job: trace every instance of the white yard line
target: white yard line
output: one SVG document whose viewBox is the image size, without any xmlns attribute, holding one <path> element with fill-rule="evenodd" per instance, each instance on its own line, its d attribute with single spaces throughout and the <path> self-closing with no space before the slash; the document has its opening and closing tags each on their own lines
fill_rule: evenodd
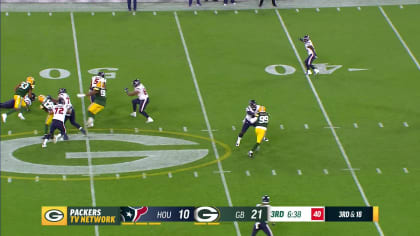
<svg viewBox="0 0 420 236">
<path fill-rule="evenodd" d="M 80 61 L 79 57 L 78 48 L 74 18 L 73 12 L 70 13 L 71 19 L 71 21 L 73 36 L 75 53 L 77 69 L 79 85 L 79 93 L 83 93 L 82 77 L 81 72 Z M 86 148 L 88 160 L 89 173 L 90 185 L 92 202 L 92 206 L 96 208 L 96 201 L 94 184 L 93 173 L 92 162 L 90 143 L 88 138 L 87 135 L 85 139 L 86 143 Z M 83 118 L 84 124 L 86 124 L 86 118 L 85 103 L 83 98 L 81 99 Z M 99 230 L 98 225 L 95 225 L 95 236 L 99 236 Z M 88 132 L 88 129 L 86 129 L 86 132 Z"/>
<path fill-rule="evenodd" d="M 401 43 L 404 47 L 414 63 L 415 63 L 418 69 L 419 71 L 420 69 L 420 65 L 418 61 L 409 48 L 401 36 L 396 28 L 393 24 L 389 17 L 387 15 L 384 10 L 380 5 L 379 8 L 382 14 L 394 32 L 398 38 Z"/>
<path fill-rule="evenodd" d="M 317 92 L 309 76 L 305 74 L 307 80 L 316 99 L 324 117 L 327 122 L 329 127 L 331 127 L 330 130 L 343 157 L 355 183 L 356 183 L 358 189 L 363 199 L 366 206 L 371 206 L 364 191 L 353 168 L 344 148 L 337 134 L 331 121 Z M 302 71 L 305 73 L 305 68 L 302 60 L 298 53 L 294 43 L 280 14 L 277 9 L 275 11 L 281 24 L 283 29 L 296 56 L 301 66 Z M 380 235 L 383 236 L 384 234 L 378 222 L 375 222 L 375 225 Z"/>
<path fill-rule="evenodd" d="M 191 73 L 192 78 L 196 91 L 201 107 L 202 112 L 204 117 L 209 136 L 211 140 L 212 145 L 216 160 L 219 160 L 219 155 L 214 139 L 212 130 L 207 114 L 205 106 L 199 87 L 191 60 L 187 46 L 183 34 L 182 30 L 181 25 L 176 12 L 174 12 L 174 15 L 180 36 L 189 66 Z M 231 208 L 233 205 L 228 187 L 224 173 L 222 165 L 220 161 L 217 162 L 217 163 L 223 185 L 228 204 Z M 234 225 L 236 230 L 237 236 L 241 236 L 241 234 L 238 223 L 235 220 Z"/>
</svg>

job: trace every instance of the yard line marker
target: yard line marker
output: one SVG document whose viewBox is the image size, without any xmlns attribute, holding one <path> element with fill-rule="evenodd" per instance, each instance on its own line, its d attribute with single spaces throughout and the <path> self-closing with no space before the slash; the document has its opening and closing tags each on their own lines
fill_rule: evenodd
<svg viewBox="0 0 420 236">
<path fill-rule="evenodd" d="M 116 177 L 117 180 L 118 178 L 119 180 L 120 176 L 117 172 Z"/>
<path fill-rule="evenodd" d="M 39 176 L 36 176 L 35 178 L 35 182 L 39 182 Z"/>
<path fill-rule="evenodd" d="M 134 132 L 137 133 L 139 132 L 139 129 L 138 128 L 134 128 Z"/>
<path fill-rule="evenodd" d="M 142 178 L 145 179 L 146 179 L 147 175 L 146 177 L 146 173 L 142 173 Z"/>
<path fill-rule="evenodd" d="M 184 126 L 183 129 L 184 132 L 187 132 L 188 131 L 187 127 Z"/>
<path fill-rule="evenodd" d="M 280 129 L 284 130 L 284 125 L 282 123 L 280 126 Z"/>
<path fill-rule="evenodd" d="M 114 133 L 114 129 L 112 127 L 110 130 L 111 135 L 112 134 Z"/>
<path fill-rule="evenodd" d="M 26 14 L 29 16 L 31 16 L 31 13 L 29 12 Z"/>
<path fill-rule="evenodd" d="M 52 16 L 52 14 L 53 13 L 49 12 L 49 16 Z"/>
<path fill-rule="evenodd" d="M 168 177 L 171 178 L 173 177 L 171 172 L 168 172 Z"/>
<path fill-rule="evenodd" d="M 11 183 L 12 182 L 12 178 L 10 177 L 8 177 L 8 183 Z"/>
<path fill-rule="evenodd" d="M 232 126 L 232 130 L 235 131 L 236 129 L 236 127 L 234 126 Z"/>
<path fill-rule="evenodd" d="M 156 11 L 154 11 L 153 14 L 155 17 L 157 15 Z"/>
<path fill-rule="evenodd" d="M 384 126 L 382 122 L 379 122 L 378 125 L 380 128 L 383 128 Z"/>
<path fill-rule="evenodd" d="M 309 129 L 309 125 L 308 124 L 304 124 L 304 128 L 307 129 Z"/>
<path fill-rule="evenodd" d="M 359 127 L 357 123 L 353 123 L 354 128 L 358 128 Z"/>
<path fill-rule="evenodd" d="M 403 168 L 403 170 L 407 175 L 409 172 L 407 168 Z"/>
<path fill-rule="evenodd" d="M 197 178 L 198 178 L 198 174 L 195 170 L 194 172 L 194 177 Z"/>
<path fill-rule="evenodd" d="M 404 8 L 403 5 L 398 6 L 401 8 L 399 9 L 403 9 Z"/>
<path fill-rule="evenodd" d="M 352 165 L 340 140 L 335 130 L 336 129 L 331 128 L 330 130 L 335 139 L 336 143 L 339 148 L 348 168 L 351 169 L 351 174 L 353 179 L 357 186 L 366 206 L 370 206 L 370 204 L 354 170 L 352 169 Z M 302 72 L 305 73 L 306 71 L 305 67 L 301 58 L 299 55 L 294 43 L 280 14 L 276 8 L 275 11 L 279 20 L 293 50 L 301 66 Z M 305 74 L 305 76 L 309 84 L 323 114 L 325 119 L 330 127 L 334 127 L 332 123 L 317 92 L 309 76 Z M 384 234 L 378 222 L 374 222 L 378 232 L 381 236 L 385 235 Z"/>
<path fill-rule="evenodd" d="M 357 10 L 361 11 L 361 7 L 359 6 L 358 5 Z"/>
<path fill-rule="evenodd" d="M 412 60 L 416 65 L 418 69 L 419 71 L 420 69 L 420 65 L 418 61 L 409 48 L 401 36 L 396 28 L 393 24 L 390 19 L 385 12 L 381 6 L 379 6 L 379 8 L 382 14 L 385 18 L 388 23 L 391 27 L 398 38 L 410 56 Z"/>
<path fill-rule="evenodd" d="M 218 14 L 217 10 L 215 10 L 214 13 L 216 16 Z"/>
<path fill-rule="evenodd" d="M 298 175 L 302 175 L 302 172 L 299 168 L 297 171 Z"/>
<path fill-rule="evenodd" d="M 63 181 L 66 181 L 67 180 L 66 175 L 63 175 L 62 177 Z"/>
<path fill-rule="evenodd" d="M 320 9 L 318 8 L 315 9 L 317 10 L 315 11 L 320 12 Z"/>
<path fill-rule="evenodd" d="M 326 175 L 330 174 L 329 173 L 327 169 L 323 169 L 324 174 Z"/>
<path fill-rule="evenodd" d="M 376 172 L 379 174 L 382 174 L 382 170 L 381 172 L 380 168 L 376 168 Z"/>
<path fill-rule="evenodd" d="M 258 10 L 256 9 L 254 10 L 255 14 L 258 14 Z"/>
<path fill-rule="evenodd" d="M 158 128 L 159 132 L 162 132 L 164 130 L 160 127 Z"/>
<path fill-rule="evenodd" d="M 38 130 L 34 130 L 33 132 L 36 136 L 38 134 Z"/>
<path fill-rule="evenodd" d="M 273 177 L 274 176 L 278 174 L 276 172 L 273 168 L 272 173 Z"/>
<path fill-rule="evenodd" d="M 112 12 L 112 16 L 115 16 L 115 12 Z"/>
<path fill-rule="evenodd" d="M 78 50 L 78 46 L 73 12 L 70 12 L 72 30 L 73 36 L 74 46 L 76 61 L 77 70 L 79 86 L 79 92 L 83 94 L 83 88 L 81 70 L 79 55 Z M 90 181 L 90 185 L 92 202 L 92 206 L 96 208 L 96 198 L 95 194 L 94 181 L 91 152 L 90 143 L 89 139 L 85 135 L 86 148 L 88 160 L 89 177 Z M 85 129 L 88 135 L 88 130 L 86 126 L 86 113 L 85 102 L 83 98 L 81 98 L 81 99 L 83 118 Z M 99 236 L 99 230 L 98 225 L 95 225 L 95 236 Z"/>
<path fill-rule="evenodd" d="M 341 10 L 338 6 L 337 9 L 337 11 L 340 11 Z"/>
<path fill-rule="evenodd" d="M 369 69 L 361 68 L 348 68 L 349 73 L 350 72 L 359 71 L 365 71 Z"/>
<path fill-rule="evenodd" d="M 353 171 L 358 171 L 361 169 L 359 168 L 345 168 L 340 170 L 345 171 L 350 171 L 355 172 Z"/>
<path fill-rule="evenodd" d="M 12 131 L 10 129 L 8 132 L 8 135 L 11 135 L 12 133 Z"/>
<path fill-rule="evenodd" d="M 408 123 L 407 122 L 403 122 L 403 124 L 405 127 L 409 127 Z"/>
<path fill-rule="evenodd" d="M 247 176 L 250 176 L 251 175 L 249 170 L 246 170 L 245 172 Z"/>
<path fill-rule="evenodd" d="M 296 9 L 296 12 L 299 12 L 299 9 Z"/>
<path fill-rule="evenodd" d="M 96 14 L 93 12 L 91 12 L 91 15 L 94 16 Z"/>
<path fill-rule="evenodd" d="M 213 131 L 212 130 L 207 113 L 203 99 L 201 94 L 192 62 L 190 57 L 185 39 L 182 30 L 181 25 L 176 12 L 174 12 L 174 15 L 180 36 L 188 63 L 192 78 L 200 104 L 203 115 L 206 125 L 208 132 L 209 137 L 211 141 L 216 160 L 219 160 L 219 154 L 214 139 Z M 233 205 L 228 187 L 224 173 L 222 163 L 219 161 L 217 163 L 223 185 L 228 204 L 231 208 Z M 237 236 L 241 236 L 241 234 L 238 223 L 237 221 L 234 221 L 234 224 Z"/>
</svg>

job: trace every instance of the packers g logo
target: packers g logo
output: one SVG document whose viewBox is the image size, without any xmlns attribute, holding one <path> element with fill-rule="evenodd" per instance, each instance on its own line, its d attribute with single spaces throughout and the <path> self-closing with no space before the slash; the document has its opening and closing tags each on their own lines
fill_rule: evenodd
<svg viewBox="0 0 420 236">
<path fill-rule="evenodd" d="M 67 225 L 67 207 L 51 207 L 49 206 L 45 207 L 43 206 L 41 210 L 41 224 L 44 225 Z"/>
<path fill-rule="evenodd" d="M 218 220 L 220 216 L 220 213 L 218 209 L 213 207 L 203 206 L 205 207 L 199 207 L 195 209 L 194 214 L 194 219 L 198 222 L 204 222 L 208 223 L 210 222 L 214 222 Z"/>
</svg>

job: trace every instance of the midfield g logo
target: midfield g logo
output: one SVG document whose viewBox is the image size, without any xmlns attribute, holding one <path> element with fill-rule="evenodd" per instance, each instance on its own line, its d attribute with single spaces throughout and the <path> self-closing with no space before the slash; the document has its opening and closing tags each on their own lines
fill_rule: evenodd
<svg viewBox="0 0 420 236">
<path fill-rule="evenodd" d="M 15 157 L 14 153 L 27 147 L 33 145 L 40 145 L 41 141 L 40 137 L 35 137 L 21 138 L 9 140 L 2 140 L 1 145 L 1 172 L 7 172 L 29 174 L 62 175 L 89 175 L 90 171 L 88 165 L 65 165 L 66 160 L 73 161 L 78 159 L 87 158 L 100 159 L 107 164 L 92 165 L 91 170 L 93 175 L 108 174 L 115 174 L 133 172 L 141 172 L 178 166 L 195 162 L 206 157 L 209 153 L 209 149 L 203 148 L 203 144 L 179 138 L 150 135 L 126 134 L 107 134 L 91 133 L 88 137 L 90 141 L 109 141 L 121 143 L 124 147 L 123 141 L 129 145 L 138 144 L 146 147 L 147 150 L 135 151 L 130 150 L 118 151 L 93 151 L 89 153 L 85 152 L 73 152 L 59 149 L 65 153 L 60 164 L 36 163 Z M 79 135 L 69 135 L 70 141 L 84 141 L 86 137 Z M 228 146 L 220 142 L 216 141 L 217 145 L 222 145 L 226 151 L 225 155 L 219 159 L 223 159 L 230 155 L 230 150 Z M 182 169 L 189 169 L 196 168 L 210 164 L 217 163 L 217 159 L 211 159 L 210 163 L 202 163 L 199 165 Z M 204 137 L 184 134 L 180 133 L 168 132 L 172 134 L 188 136 L 203 139 L 211 141 Z M 40 153 L 35 155 L 42 155 L 42 149 L 40 148 Z M 194 149 L 194 145 L 201 146 Z M 158 150 L 148 150 L 152 148 Z"/>
</svg>

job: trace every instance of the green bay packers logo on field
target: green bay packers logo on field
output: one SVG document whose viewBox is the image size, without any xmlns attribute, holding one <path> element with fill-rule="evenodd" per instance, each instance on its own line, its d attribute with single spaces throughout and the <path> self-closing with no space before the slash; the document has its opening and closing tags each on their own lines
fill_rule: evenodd
<svg viewBox="0 0 420 236">
<path fill-rule="evenodd" d="M 29 137 L 1 141 L 1 172 L 7 172 L 29 174 L 64 175 L 89 175 L 91 170 L 93 175 L 135 172 L 141 172 L 184 165 L 195 162 L 209 155 L 209 149 L 199 147 L 194 149 L 194 145 L 199 145 L 199 143 L 179 138 L 147 135 L 127 134 L 89 134 L 89 141 L 108 141 L 125 142 L 132 145 L 137 144 L 145 146 L 154 146 L 153 148 L 158 150 L 122 151 L 106 151 L 78 152 L 64 151 L 63 163 L 67 160 L 71 160 L 85 158 L 91 158 L 112 159 L 117 161 L 122 158 L 133 158 L 128 161 L 125 159 L 121 162 L 117 163 L 92 165 L 90 170 L 88 165 L 54 165 L 46 163 L 34 163 L 14 157 L 14 152 L 31 145 L 40 145 L 41 139 L 38 137 Z M 86 137 L 79 135 L 69 135 L 71 141 L 84 141 Z M 204 139 L 208 139 L 203 137 L 191 135 L 185 135 Z M 32 155 L 42 155 L 42 148 L 40 152 Z M 215 164 L 215 159 L 210 162 Z M 228 156 L 231 150 L 227 150 Z M 224 146 L 223 142 L 218 144 Z M 182 146 L 188 146 L 181 149 Z M 202 162 L 200 166 L 204 166 Z"/>
</svg>

